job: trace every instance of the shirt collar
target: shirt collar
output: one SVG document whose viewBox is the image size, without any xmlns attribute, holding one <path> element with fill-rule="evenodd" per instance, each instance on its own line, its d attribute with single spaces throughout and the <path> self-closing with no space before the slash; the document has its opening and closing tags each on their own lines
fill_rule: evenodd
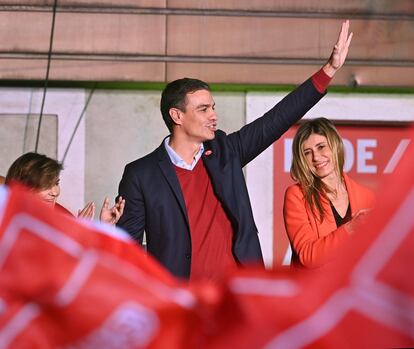
<svg viewBox="0 0 414 349">
<path fill-rule="evenodd" d="M 170 136 L 169 136 L 165 138 L 164 143 L 165 148 L 173 164 L 178 167 L 188 170 L 193 170 L 196 165 L 201 157 L 204 151 L 204 146 L 202 142 L 199 150 L 195 156 L 193 161 L 190 165 L 185 162 L 169 145 Z"/>
</svg>

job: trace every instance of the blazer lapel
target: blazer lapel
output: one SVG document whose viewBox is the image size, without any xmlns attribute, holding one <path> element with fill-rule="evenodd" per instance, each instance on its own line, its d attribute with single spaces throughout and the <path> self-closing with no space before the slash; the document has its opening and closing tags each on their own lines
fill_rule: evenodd
<svg viewBox="0 0 414 349">
<path fill-rule="evenodd" d="M 188 218 L 185 203 L 179 182 L 175 171 L 167 152 L 166 151 L 164 145 L 164 141 L 157 150 L 158 160 L 158 164 L 164 176 L 172 190 L 179 204 L 188 224 Z"/>
<path fill-rule="evenodd" d="M 330 232 L 337 229 L 336 223 L 329 201 L 323 198 L 321 200 L 324 209 L 326 213 L 324 221 L 321 226 L 321 229 L 325 232 Z M 343 175 L 346 187 L 348 192 L 349 204 L 351 208 L 351 213 L 354 214 L 354 207 L 356 207 L 354 191 L 351 180 L 346 174 Z"/>
<path fill-rule="evenodd" d="M 353 215 L 357 212 L 355 212 L 355 208 L 358 207 L 355 201 L 356 199 L 354 193 L 354 188 L 352 184 L 351 180 L 344 172 L 344 175 L 343 175 L 346 187 L 348 194 L 349 203 L 351 210 L 352 215 Z"/>
<path fill-rule="evenodd" d="M 215 151 L 211 146 L 210 142 L 204 142 L 204 153 L 201 159 L 199 159 L 203 161 L 210 178 L 213 188 L 214 192 L 219 200 L 225 207 L 232 216 L 236 219 L 237 206 L 232 196 L 234 188 L 233 187 L 234 184 L 229 181 L 229 178 L 233 178 L 229 175 L 229 171 L 231 171 L 231 164 L 225 163 L 223 167 L 219 160 Z"/>
<path fill-rule="evenodd" d="M 319 231 L 320 235 L 321 236 L 325 236 L 337 229 L 336 223 L 330 204 L 329 200 L 325 199 L 326 198 L 321 198 L 321 202 L 325 213 L 325 216 L 323 221 L 320 225 Z"/>
</svg>

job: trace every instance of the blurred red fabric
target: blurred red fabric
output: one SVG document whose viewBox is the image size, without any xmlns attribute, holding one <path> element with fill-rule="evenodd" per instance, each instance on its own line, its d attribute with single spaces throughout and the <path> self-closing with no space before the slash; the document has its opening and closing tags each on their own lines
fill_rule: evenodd
<svg viewBox="0 0 414 349">
<path fill-rule="evenodd" d="M 0 348 L 191 348 L 341 348 L 414 347 L 414 279 L 411 273 L 414 266 L 414 169 L 412 165 L 414 146 L 412 141 L 410 147 L 394 174 L 385 180 L 375 208 L 359 231 L 354 234 L 338 255 L 321 273 L 297 273 L 264 271 L 246 268 L 235 271 L 217 283 L 198 282 L 190 285 L 175 279 L 129 238 L 127 234 L 111 226 L 79 220 L 45 206 L 31 193 L 18 186 L 0 187 Z"/>
</svg>

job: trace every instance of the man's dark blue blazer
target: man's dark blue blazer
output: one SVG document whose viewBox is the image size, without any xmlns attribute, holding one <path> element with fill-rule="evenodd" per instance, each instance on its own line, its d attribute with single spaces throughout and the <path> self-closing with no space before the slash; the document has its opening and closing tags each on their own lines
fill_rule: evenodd
<svg viewBox="0 0 414 349">
<path fill-rule="evenodd" d="M 324 96 L 316 90 L 310 78 L 260 118 L 246 125 L 236 132 L 227 135 L 221 130 L 217 131 L 213 140 L 204 142 L 205 151 L 202 158 L 211 180 L 214 191 L 224 208 L 232 224 L 234 234 L 233 241 L 233 254 L 237 262 L 242 265 L 253 263 L 263 263 L 262 255 L 249 197 L 242 168 L 273 143 Z M 138 242 L 142 243 L 144 229 L 146 234 L 147 250 L 152 255 L 175 276 L 186 278 L 190 275 L 192 250 L 188 219 L 184 199 L 174 167 L 163 144 L 146 156 L 126 165 L 122 179 L 119 185 L 119 193 L 126 201 L 124 213 L 117 225 L 124 229 Z"/>
</svg>

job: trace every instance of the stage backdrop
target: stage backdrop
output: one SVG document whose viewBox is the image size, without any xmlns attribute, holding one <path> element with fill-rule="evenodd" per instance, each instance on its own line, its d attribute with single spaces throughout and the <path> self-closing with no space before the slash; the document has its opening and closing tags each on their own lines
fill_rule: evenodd
<svg viewBox="0 0 414 349">
<path fill-rule="evenodd" d="M 375 191 L 381 177 L 391 174 L 411 141 L 407 127 L 414 118 L 414 96 L 386 95 L 335 94 L 327 96 L 307 114 L 305 118 L 326 117 L 333 120 L 344 140 L 346 161 L 345 170 L 355 180 L 370 187 Z M 269 268 L 290 264 L 291 253 L 284 226 L 282 213 L 284 193 L 288 186 L 294 183 L 290 177 L 291 151 L 291 145 L 297 126 L 291 129 L 279 140 L 275 144 L 247 166 L 246 177 L 251 198 L 255 218 L 259 231 L 259 236 L 266 264 Z M 286 94 L 271 95 L 265 96 L 253 93 L 247 95 L 246 104 L 247 123 L 260 116 Z"/>
</svg>

